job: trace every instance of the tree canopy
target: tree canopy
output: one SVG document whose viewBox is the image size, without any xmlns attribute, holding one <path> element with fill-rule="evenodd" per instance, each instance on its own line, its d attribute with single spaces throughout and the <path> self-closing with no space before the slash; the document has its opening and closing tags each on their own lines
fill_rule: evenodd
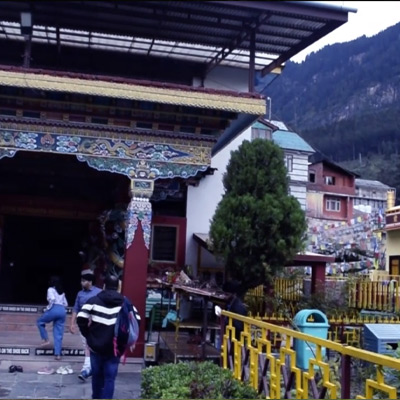
<svg viewBox="0 0 400 400">
<path fill-rule="evenodd" d="M 266 282 L 267 279 L 294 257 L 297 252 L 303 248 L 303 236 L 306 230 L 305 216 L 296 198 L 288 194 L 288 179 L 282 151 L 279 146 L 268 140 L 257 139 L 250 142 L 245 140 L 238 149 L 231 153 L 231 157 L 223 180 L 225 192 L 211 221 L 210 236 L 214 252 L 219 257 L 225 262 L 227 275 L 242 282 L 244 288 L 250 288 Z"/>
</svg>

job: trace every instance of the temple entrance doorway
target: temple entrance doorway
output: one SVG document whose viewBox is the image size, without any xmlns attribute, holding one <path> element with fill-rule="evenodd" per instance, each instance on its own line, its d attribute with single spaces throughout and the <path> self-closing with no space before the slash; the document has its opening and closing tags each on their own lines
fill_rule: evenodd
<svg viewBox="0 0 400 400">
<path fill-rule="evenodd" d="M 76 294 L 80 287 L 79 277 L 82 266 L 82 261 L 79 253 L 82 249 L 82 243 L 88 232 L 88 221 L 80 220 L 23 216 L 10 216 L 5 216 L 4 227 L 4 248 L 0 273 L 0 302 L 16 304 L 46 304 L 46 294 L 49 278 L 53 275 L 61 276 L 69 305 L 72 305 Z"/>
<path fill-rule="evenodd" d="M 80 288 L 80 272 L 87 262 L 79 253 L 85 250 L 85 243 L 91 243 L 94 225 L 98 228 L 99 223 L 98 218 L 103 212 L 114 208 L 118 204 L 127 204 L 129 200 L 129 179 L 122 175 L 106 172 L 100 172 L 77 160 L 75 156 L 35 152 L 21 151 L 11 158 L 0 159 L 0 304 L 46 304 L 46 294 L 50 275 L 61 275 L 69 304 L 72 305 L 77 292 Z"/>
</svg>

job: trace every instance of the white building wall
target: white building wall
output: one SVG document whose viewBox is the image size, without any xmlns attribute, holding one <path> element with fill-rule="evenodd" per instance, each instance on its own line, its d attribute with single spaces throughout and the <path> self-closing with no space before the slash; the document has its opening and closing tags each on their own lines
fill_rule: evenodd
<svg viewBox="0 0 400 400">
<path fill-rule="evenodd" d="M 231 142 L 221 151 L 216 154 L 212 159 L 211 166 L 217 169 L 213 175 L 206 176 L 197 187 L 189 186 L 187 194 L 187 229 L 186 252 L 186 263 L 194 267 L 197 262 L 197 245 L 193 239 L 193 233 L 208 233 L 212 218 L 224 192 L 222 179 L 231 156 L 231 152 L 237 149 L 244 140 L 251 140 L 251 128 L 249 128 Z M 207 257 L 206 252 L 202 252 L 202 267 L 214 267 L 217 263 L 212 256 Z"/>
<path fill-rule="evenodd" d="M 212 219 L 218 204 L 222 197 L 224 190 L 222 179 L 231 156 L 231 152 L 237 149 L 245 139 L 251 141 L 251 127 L 249 127 L 213 157 L 211 161 L 211 167 L 216 169 L 214 175 L 206 176 L 197 187 L 189 186 L 187 196 L 187 226 L 186 249 L 186 264 L 191 265 L 194 271 L 197 264 L 197 253 L 198 245 L 193 239 L 193 233 L 208 233 Z M 231 90 L 242 92 L 248 92 L 248 71 L 235 69 L 227 67 L 216 67 L 210 73 L 204 83 L 205 87 L 209 88 Z M 298 199 L 302 209 L 306 211 L 306 183 L 308 180 L 308 154 L 294 151 L 285 151 L 285 155 L 289 154 L 293 156 L 293 170 L 289 175 L 291 181 L 289 186 L 291 194 Z M 202 267 L 212 267 L 218 264 L 217 260 L 208 252 L 203 250 L 201 253 L 201 259 Z"/>
<path fill-rule="evenodd" d="M 306 198 L 307 194 L 306 190 L 306 186 L 302 186 L 298 184 L 292 183 L 291 182 L 289 186 L 290 188 L 290 194 L 296 198 L 299 202 L 303 211 L 306 211 Z"/>
<path fill-rule="evenodd" d="M 307 195 L 306 185 L 308 180 L 308 160 L 309 154 L 307 153 L 284 151 L 285 155 L 293 155 L 293 168 L 291 172 L 289 172 L 290 183 L 289 184 L 290 190 L 290 194 L 294 196 L 299 202 L 303 211 L 306 211 Z"/>
<path fill-rule="evenodd" d="M 248 92 L 249 86 L 248 80 L 249 76 L 249 71 L 241 69 L 237 69 L 230 67 L 215 67 L 207 76 L 204 82 L 204 87 L 222 90 L 230 90 L 240 92 Z"/>
<path fill-rule="evenodd" d="M 238 136 L 223 149 L 214 156 L 211 161 L 211 167 L 216 169 L 213 175 L 206 176 L 197 187 L 189 186 L 187 194 L 187 226 L 186 249 L 186 264 L 190 265 L 195 268 L 197 261 L 197 244 L 193 239 L 193 233 L 208 233 L 212 219 L 218 204 L 222 197 L 224 190 L 222 180 L 224 174 L 232 151 L 236 150 L 245 139 L 251 140 L 251 128 L 249 128 Z M 248 71 L 226 67 L 216 67 L 208 74 L 203 86 L 207 88 L 230 90 L 241 92 L 248 92 Z M 202 251 L 202 267 L 209 267 L 215 266 L 218 261 L 206 251 Z"/>
<path fill-rule="evenodd" d="M 309 155 L 308 153 L 304 153 L 296 152 L 295 153 L 289 152 L 284 151 L 285 155 L 289 154 L 293 156 L 293 168 L 291 172 L 289 174 L 290 179 L 294 181 L 304 182 L 308 182 L 308 159 Z"/>
</svg>

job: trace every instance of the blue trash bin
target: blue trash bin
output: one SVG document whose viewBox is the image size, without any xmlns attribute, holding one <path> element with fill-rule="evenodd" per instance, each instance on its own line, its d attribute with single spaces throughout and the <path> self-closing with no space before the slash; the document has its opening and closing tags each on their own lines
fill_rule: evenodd
<svg viewBox="0 0 400 400">
<path fill-rule="evenodd" d="M 298 328 L 300 332 L 323 339 L 327 339 L 329 324 L 326 315 L 317 309 L 308 309 L 300 311 L 296 314 L 293 321 Z M 315 358 L 316 352 L 316 345 L 311 342 L 307 342 L 303 340 L 295 339 L 294 342 L 294 349 L 296 352 L 296 367 L 307 370 L 309 366 L 309 361 L 311 358 Z M 321 348 L 322 356 L 325 356 L 325 348 Z M 312 321 L 308 320 L 312 319 Z"/>
</svg>

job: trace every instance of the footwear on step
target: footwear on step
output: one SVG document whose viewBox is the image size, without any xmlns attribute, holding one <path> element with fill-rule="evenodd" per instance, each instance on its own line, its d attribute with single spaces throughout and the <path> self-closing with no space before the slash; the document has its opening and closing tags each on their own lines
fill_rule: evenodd
<svg viewBox="0 0 400 400">
<path fill-rule="evenodd" d="M 60 367 L 56 370 L 57 375 L 58 374 L 60 374 L 65 375 L 69 373 L 65 367 L 62 366 Z"/>
<path fill-rule="evenodd" d="M 55 372 L 53 368 L 45 367 L 37 371 L 38 374 L 45 375 L 50 375 L 55 373 L 53 372 Z"/>
<path fill-rule="evenodd" d="M 68 374 L 73 374 L 73 370 L 71 366 L 69 365 L 67 365 L 63 368 L 65 368 L 65 372 L 66 370 Z"/>
<path fill-rule="evenodd" d="M 86 382 L 87 378 L 89 378 L 91 375 L 92 374 L 85 370 L 83 370 L 78 376 L 78 377 L 82 382 Z"/>
<path fill-rule="evenodd" d="M 40 347 L 45 347 L 50 345 L 50 341 L 48 340 L 46 341 L 42 341 L 40 345 Z"/>
<path fill-rule="evenodd" d="M 60 359 L 61 361 L 61 356 L 60 355 L 56 355 L 55 358 L 55 360 L 59 361 Z"/>
</svg>

